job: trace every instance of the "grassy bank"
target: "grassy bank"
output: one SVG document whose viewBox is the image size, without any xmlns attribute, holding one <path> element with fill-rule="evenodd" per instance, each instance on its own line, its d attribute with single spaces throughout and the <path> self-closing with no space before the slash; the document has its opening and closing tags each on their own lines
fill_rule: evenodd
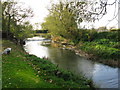
<svg viewBox="0 0 120 90">
<path fill-rule="evenodd" d="M 119 36 L 120 31 L 103 32 L 94 32 L 96 31 L 91 32 L 83 31 L 85 32 L 81 35 L 80 36 L 81 39 L 78 41 L 74 41 L 63 38 L 58 36 L 52 39 L 54 41 L 58 43 L 60 45 L 56 45 L 59 47 L 68 48 L 73 50 L 78 54 L 88 59 L 94 60 L 105 64 L 117 67 L 120 67 L 120 65 L 118 65 L 119 60 L 120 56 L 120 41 L 119 43 L 120 39 Z M 73 42 L 78 42 L 80 43 L 75 43 Z"/>
<path fill-rule="evenodd" d="M 2 58 L 2 78 L 2 87 L 5 88 L 89 88 L 91 85 L 91 81 L 84 78 L 85 77 L 80 76 L 78 77 L 74 75 L 70 72 L 60 69 L 55 65 L 54 65 L 47 60 L 45 60 L 38 58 L 35 56 L 29 55 L 24 52 L 21 47 L 20 47 L 16 45 L 12 42 L 8 40 L 3 40 L 3 50 L 8 47 L 10 47 L 12 48 L 12 52 L 8 55 L 3 55 Z"/>
<path fill-rule="evenodd" d="M 119 60 L 120 56 L 120 44 L 119 40 L 118 36 L 119 38 L 118 33 L 120 32 L 102 32 L 98 33 L 94 36 L 97 36 L 91 41 L 85 41 L 81 42 L 78 44 L 78 48 L 84 51 L 89 54 L 93 54 L 93 59 L 109 65 L 116 66 L 118 66 L 118 62 L 120 59 Z"/>
</svg>

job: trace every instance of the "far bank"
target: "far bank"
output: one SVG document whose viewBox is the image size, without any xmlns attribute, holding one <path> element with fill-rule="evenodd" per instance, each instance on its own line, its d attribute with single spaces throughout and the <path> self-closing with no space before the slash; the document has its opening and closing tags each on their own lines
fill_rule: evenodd
<svg viewBox="0 0 120 90">
<path fill-rule="evenodd" d="M 103 32 L 95 33 L 97 32 L 92 32 L 93 34 L 91 38 L 92 38 L 91 40 L 85 39 L 87 40 L 81 40 L 76 44 L 71 40 L 70 39 L 66 39 L 62 37 L 58 36 L 55 36 L 51 38 L 52 40 L 53 46 L 65 49 L 68 49 L 73 51 L 77 54 L 86 58 L 90 60 L 93 60 L 97 62 L 101 62 L 101 63 L 109 65 L 115 67 L 120 67 L 120 65 L 118 64 L 120 60 L 119 57 L 120 59 L 120 48 L 119 35 L 119 31 L 113 31 L 111 32 Z"/>
</svg>

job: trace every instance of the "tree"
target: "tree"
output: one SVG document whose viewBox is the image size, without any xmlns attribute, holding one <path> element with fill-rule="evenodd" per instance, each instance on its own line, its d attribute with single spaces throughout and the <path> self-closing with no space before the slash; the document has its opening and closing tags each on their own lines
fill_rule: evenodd
<svg viewBox="0 0 120 90">
<path fill-rule="evenodd" d="M 87 2 L 83 1 L 85 2 L 73 1 L 75 2 L 71 1 L 73 2 L 63 2 L 61 1 L 57 4 L 53 4 L 51 9 L 49 9 L 50 14 L 45 18 L 45 22 L 41 25 L 43 29 L 47 29 L 54 35 L 59 35 L 68 39 L 77 40 L 79 39 L 79 31 L 78 26 L 81 22 L 86 21 L 90 21 L 94 18 L 91 18 L 91 14 L 87 11 Z"/>
<path fill-rule="evenodd" d="M 108 10 L 108 6 L 113 6 L 114 5 L 115 6 L 114 11 L 114 16 L 112 20 L 111 21 L 115 19 L 116 18 L 117 18 L 119 12 L 118 11 L 117 7 L 116 7 L 119 3 L 120 5 L 120 0 L 92 0 L 90 1 L 89 2 L 88 7 L 90 8 L 89 11 L 95 18 L 95 21 L 97 18 L 97 20 L 101 19 L 104 15 L 106 15 Z M 110 3 L 110 1 L 111 1 L 111 2 Z"/>
<path fill-rule="evenodd" d="M 24 22 L 26 22 L 29 20 L 27 19 L 33 16 L 33 10 L 32 12 L 31 8 L 22 8 L 19 3 L 15 2 L 12 0 L 13 1 L 9 0 L 7 1 L 3 1 L 2 4 L 2 22 L 3 20 L 2 25 L 2 30 L 7 33 L 7 37 L 9 38 L 15 36 L 13 37 L 19 38 L 19 37 L 21 33 L 18 32 L 23 32 L 21 31 L 27 28 L 24 28 Z"/>
</svg>

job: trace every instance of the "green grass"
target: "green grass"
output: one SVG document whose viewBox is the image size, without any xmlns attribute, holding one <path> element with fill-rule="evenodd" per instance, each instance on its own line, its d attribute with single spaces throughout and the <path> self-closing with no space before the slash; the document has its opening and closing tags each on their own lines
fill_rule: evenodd
<svg viewBox="0 0 120 90">
<path fill-rule="evenodd" d="M 111 32 L 113 31 L 109 32 L 105 32 L 95 33 L 96 34 L 95 37 L 91 40 L 93 41 L 85 41 L 81 42 L 83 43 L 82 45 L 78 45 L 79 48 L 87 52 L 88 53 L 94 54 L 96 56 L 101 59 L 117 60 L 116 59 L 118 60 L 120 57 L 120 44 L 119 40 L 118 36 L 119 38 L 119 34 L 120 32 L 118 31 Z"/>
<path fill-rule="evenodd" d="M 12 42 L 8 40 L 3 40 L 3 50 L 8 47 L 11 47 L 12 49 L 11 53 L 8 55 L 3 55 L 2 58 L 2 76 L 3 74 L 2 81 L 2 87 L 5 88 L 86 88 L 91 87 L 88 85 L 92 82 L 91 81 L 86 79 L 83 77 L 82 76 L 78 77 L 74 75 L 70 72 L 63 70 L 60 69 L 50 62 L 49 61 L 38 58 L 35 56 L 29 55 L 24 52 L 20 46 L 16 45 Z M 59 71 L 61 73 L 56 75 L 55 71 Z"/>
<path fill-rule="evenodd" d="M 84 45 L 80 47 L 81 49 L 89 53 L 91 53 L 99 57 L 99 58 L 108 59 L 119 59 L 120 57 L 120 50 L 116 48 L 110 47 L 106 46 L 108 45 L 102 44 L 103 45 L 99 44 L 95 43 L 96 42 L 92 43 L 93 42 L 89 43 L 91 42 L 88 42 L 84 43 Z"/>
<path fill-rule="evenodd" d="M 2 66 L 2 76 L 3 74 L 2 80 L 3 88 L 48 88 L 57 87 L 55 88 L 59 87 L 59 86 L 51 84 L 41 79 L 43 78 L 37 77 L 37 76 L 33 68 L 29 66 L 27 60 L 26 62 L 26 58 L 24 54 L 25 54 L 21 49 L 21 48 L 15 45 L 13 45 L 15 44 L 9 41 L 3 40 L 3 47 L 5 48 L 9 46 L 12 48 L 12 51 L 10 55 L 3 55 L 2 58 L 3 65 Z"/>
<path fill-rule="evenodd" d="M 79 76 L 79 77 L 73 74 L 72 72 L 64 70 L 59 68 L 55 65 L 50 62 L 51 61 L 41 59 L 36 57 L 36 56 L 27 55 L 28 61 L 29 59 L 32 63 L 34 65 L 32 66 L 38 70 L 36 71 L 40 71 L 40 74 L 37 75 L 45 77 L 44 78 L 44 80 L 49 81 L 50 81 L 51 79 L 52 83 L 56 84 L 65 88 L 81 88 L 85 87 L 86 88 L 90 86 L 88 85 L 92 82 L 91 81 L 86 79 L 82 76 Z M 59 74 L 56 73 L 59 72 Z"/>
</svg>

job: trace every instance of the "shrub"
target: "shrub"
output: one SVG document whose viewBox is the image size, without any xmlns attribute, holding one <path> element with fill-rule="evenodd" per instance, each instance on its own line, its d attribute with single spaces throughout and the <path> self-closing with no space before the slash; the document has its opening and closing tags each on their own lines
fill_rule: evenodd
<svg viewBox="0 0 120 90">
<path fill-rule="evenodd" d="M 112 46 L 114 48 L 120 49 L 120 43 L 117 43 Z"/>
<path fill-rule="evenodd" d="M 60 86 L 64 88 L 82 88 L 78 86 L 82 86 L 86 88 L 86 87 L 90 87 L 88 86 L 91 81 L 92 80 L 89 80 L 80 75 L 78 76 L 69 71 L 65 70 L 61 68 L 60 68 L 54 64 L 53 64 L 48 60 L 41 59 L 35 56 L 30 55 L 26 55 L 26 56 L 31 63 L 37 66 L 37 68 L 39 68 L 41 72 L 40 75 L 41 76 L 43 76 L 43 79 L 47 81 L 52 80 L 52 83 L 56 83 L 55 84 Z M 32 62 L 31 60 L 32 58 Z"/>
<path fill-rule="evenodd" d="M 119 37 L 120 33 L 119 35 L 120 32 L 116 31 L 113 32 L 113 31 L 109 32 L 100 32 L 96 34 L 96 39 L 108 39 L 114 41 L 119 41 L 120 39 Z"/>
<path fill-rule="evenodd" d="M 116 59 L 120 58 L 120 50 L 115 48 L 108 47 L 103 45 L 92 43 L 86 43 L 80 48 L 82 49 L 89 53 L 91 53 L 98 56 L 102 58 L 109 59 L 111 58 Z"/>
</svg>

